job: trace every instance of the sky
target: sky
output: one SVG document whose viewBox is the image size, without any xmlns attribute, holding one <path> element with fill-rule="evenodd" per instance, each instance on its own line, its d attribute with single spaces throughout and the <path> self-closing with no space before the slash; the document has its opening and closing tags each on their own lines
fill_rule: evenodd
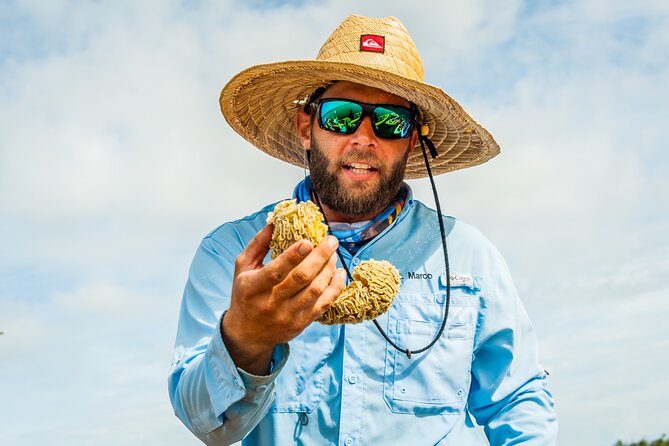
<svg viewBox="0 0 669 446">
<path fill-rule="evenodd" d="M 217 103 L 221 88 L 236 72 L 258 63 L 313 58 L 330 33 L 349 13 L 399 17 L 410 31 L 425 64 L 426 81 L 444 89 L 495 137 L 503 152 L 485 165 L 436 177 L 443 210 L 481 229 L 503 252 L 539 337 L 541 364 L 548 370 L 560 423 L 560 445 L 611 445 L 617 440 L 652 439 L 669 432 L 669 230 L 669 112 L 669 1 L 577 0 L 366 1 L 107 1 L 0 1 L 0 332 L 0 445 L 199 445 L 172 413 L 166 384 L 183 286 L 191 260 L 202 237 L 222 223 L 249 214 L 264 205 L 288 196 L 305 171 L 274 159 L 251 146 L 227 126 Z M 433 206 L 428 180 L 411 180 L 416 197 Z"/>
</svg>

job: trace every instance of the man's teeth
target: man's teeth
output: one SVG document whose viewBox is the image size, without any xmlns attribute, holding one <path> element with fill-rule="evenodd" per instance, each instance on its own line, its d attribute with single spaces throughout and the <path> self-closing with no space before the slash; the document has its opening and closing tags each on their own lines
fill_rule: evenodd
<svg viewBox="0 0 669 446">
<path fill-rule="evenodd" d="M 372 170 L 374 170 L 374 168 L 366 164 L 356 163 L 351 163 L 346 166 L 353 172 L 356 173 L 366 173 Z"/>
</svg>

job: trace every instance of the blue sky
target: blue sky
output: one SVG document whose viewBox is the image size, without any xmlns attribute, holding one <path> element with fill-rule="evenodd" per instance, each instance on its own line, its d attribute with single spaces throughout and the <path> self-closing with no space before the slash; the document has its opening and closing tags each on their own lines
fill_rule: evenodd
<svg viewBox="0 0 669 446">
<path fill-rule="evenodd" d="M 669 87 L 669 5 L 666 1 L 425 1 L 418 7 L 406 1 L 252 2 L 43 2 L 7 1 L 0 4 L 0 327 L 0 396 L 0 445 L 80 445 L 199 444 L 172 414 L 165 388 L 181 293 L 190 261 L 202 236 L 221 223 L 289 195 L 304 171 L 267 157 L 229 130 L 218 109 L 219 89 L 238 71 L 255 63 L 313 58 L 331 30 L 349 13 L 402 18 L 421 52 L 428 81 L 443 88 L 494 135 L 503 153 L 483 166 L 438 177 L 437 184 L 445 211 L 481 228 L 505 254 L 539 336 L 542 362 L 549 371 L 561 422 L 560 444 L 612 445 L 617 439 L 630 440 L 667 433 L 669 317 L 669 156 L 667 152 Z M 427 182 L 411 181 L 417 196 L 432 204 Z"/>
</svg>

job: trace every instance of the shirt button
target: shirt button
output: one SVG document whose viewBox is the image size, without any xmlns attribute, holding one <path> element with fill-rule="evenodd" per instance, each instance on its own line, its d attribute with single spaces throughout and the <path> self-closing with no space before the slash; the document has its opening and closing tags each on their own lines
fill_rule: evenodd
<svg viewBox="0 0 669 446">
<path fill-rule="evenodd" d="M 350 446 L 353 444 L 353 439 L 349 437 L 345 439 L 345 445 Z"/>
<path fill-rule="evenodd" d="M 353 374 L 351 374 L 348 379 L 348 380 L 350 384 L 354 384 L 356 383 L 358 379 L 357 375 Z"/>
<path fill-rule="evenodd" d="M 358 265 L 360 262 L 359 257 L 358 259 L 357 257 L 353 259 L 352 262 L 354 265 Z"/>
<path fill-rule="evenodd" d="M 267 390 L 268 386 L 266 385 L 260 385 L 256 387 L 256 391 L 261 392 L 265 392 Z"/>
</svg>

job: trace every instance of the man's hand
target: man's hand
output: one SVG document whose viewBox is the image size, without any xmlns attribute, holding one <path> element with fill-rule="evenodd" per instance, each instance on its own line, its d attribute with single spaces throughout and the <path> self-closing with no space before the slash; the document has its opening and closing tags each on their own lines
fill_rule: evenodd
<svg viewBox="0 0 669 446">
<path fill-rule="evenodd" d="M 262 262 L 268 251 L 272 233 L 272 226 L 268 225 L 257 234 L 236 260 L 230 307 L 223 319 L 221 329 L 224 342 L 235 364 L 247 372 L 258 375 L 267 374 L 272 352 L 275 346 L 293 339 L 329 308 L 345 287 L 345 270 L 336 268 L 338 240 L 329 235 L 316 248 L 306 239 L 296 243 L 266 265 Z"/>
</svg>

